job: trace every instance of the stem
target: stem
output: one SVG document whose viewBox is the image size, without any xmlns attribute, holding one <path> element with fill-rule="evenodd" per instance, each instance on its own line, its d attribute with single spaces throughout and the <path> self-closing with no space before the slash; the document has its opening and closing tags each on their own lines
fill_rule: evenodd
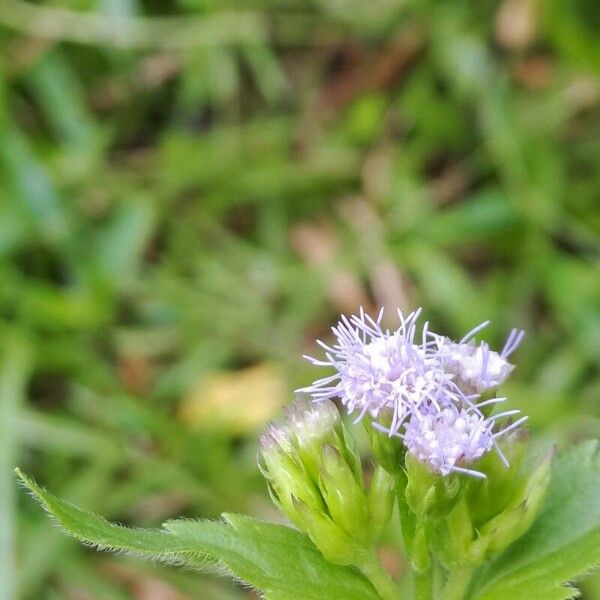
<svg viewBox="0 0 600 600">
<path fill-rule="evenodd" d="M 437 560 L 433 562 L 432 570 L 433 568 L 433 573 L 432 577 L 433 581 L 433 598 L 437 600 L 443 600 L 442 591 L 446 576 L 445 571 L 439 562 Z"/>
<path fill-rule="evenodd" d="M 470 581 L 473 570 L 471 567 L 462 567 L 451 571 L 444 589 L 443 596 L 444 600 L 463 600 L 466 591 Z"/>
<path fill-rule="evenodd" d="M 398 588 L 387 571 L 383 567 L 379 561 L 374 551 L 366 556 L 364 561 L 359 567 L 362 572 L 370 581 L 375 588 L 382 600 L 398 600 L 402 597 Z"/>
<path fill-rule="evenodd" d="M 421 573 L 414 571 L 414 590 L 415 600 L 433 600 L 433 572 L 431 568 L 426 571 Z M 445 595 L 443 600 L 446 600 Z"/>
</svg>

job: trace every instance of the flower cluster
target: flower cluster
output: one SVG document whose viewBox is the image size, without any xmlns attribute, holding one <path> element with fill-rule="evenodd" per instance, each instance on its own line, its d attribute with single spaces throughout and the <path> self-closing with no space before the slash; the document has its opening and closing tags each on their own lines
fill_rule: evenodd
<svg viewBox="0 0 600 600">
<path fill-rule="evenodd" d="M 414 310 L 406 317 L 398 310 L 400 327 L 394 332 L 382 329 L 383 308 L 375 319 L 361 310 L 358 315 L 344 316 L 332 330 L 338 342 L 330 346 L 318 340 L 325 351 L 325 360 L 305 356 L 313 365 L 333 367 L 336 373 L 317 381 L 301 391 L 309 393 L 315 401 L 339 398 L 350 415 L 355 413 L 357 422 L 368 414 L 376 428 L 402 439 L 408 451 L 442 475 L 452 472 L 462 472 L 481 477 L 485 475 L 466 467 L 495 447 L 503 461 L 507 463 L 495 440 L 518 426 L 528 417 L 523 417 L 500 428 L 496 424 L 501 419 L 518 414 L 518 409 L 485 416 L 487 412 L 507 398 L 493 396 L 493 391 L 506 380 L 514 366 L 507 360 L 524 338 L 524 331 L 512 330 L 501 353 L 492 351 L 486 342 L 475 343 L 474 336 L 490 322 L 483 322 L 457 342 L 429 330 L 428 323 L 423 324 L 417 341 L 417 322 L 422 309 Z"/>
<path fill-rule="evenodd" d="M 315 403 L 300 394 L 288 408 L 282 422 L 271 423 L 259 441 L 259 468 L 267 481 L 272 499 L 296 526 L 307 534 L 328 560 L 340 564 L 358 564 L 365 548 L 375 544 L 383 532 L 391 516 L 395 495 L 395 480 L 381 465 L 374 469 L 368 487 L 365 482 L 358 452 L 340 417 L 337 407 L 330 401 Z"/>
</svg>

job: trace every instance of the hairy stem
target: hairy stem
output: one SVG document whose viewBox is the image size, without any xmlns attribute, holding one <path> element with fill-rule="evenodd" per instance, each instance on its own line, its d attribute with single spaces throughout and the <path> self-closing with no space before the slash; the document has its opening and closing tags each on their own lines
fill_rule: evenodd
<svg viewBox="0 0 600 600">
<path fill-rule="evenodd" d="M 383 567 L 374 552 L 371 552 L 359 567 L 363 574 L 368 578 L 375 588 L 382 600 L 399 600 L 403 596 L 389 574 Z"/>
<path fill-rule="evenodd" d="M 426 571 L 421 573 L 417 572 L 414 572 L 414 590 L 415 600 L 433 600 L 433 572 L 431 568 Z"/>
<path fill-rule="evenodd" d="M 463 567 L 452 570 L 450 573 L 443 592 L 443 596 L 444 600 L 463 600 L 472 575 L 473 569 L 469 567 Z"/>
<path fill-rule="evenodd" d="M 432 569 L 433 569 L 433 598 L 437 600 L 443 600 L 442 592 L 445 581 L 446 575 L 445 570 L 439 562 L 440 561 L 434 561 Z"/>
</svg>

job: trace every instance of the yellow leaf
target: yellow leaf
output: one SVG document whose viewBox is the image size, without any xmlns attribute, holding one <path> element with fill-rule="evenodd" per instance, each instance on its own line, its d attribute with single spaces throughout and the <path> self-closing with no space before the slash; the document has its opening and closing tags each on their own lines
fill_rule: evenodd
<svg viewBox="0 0 600 600">
<path fill-rule="evenodd" d="M 265 363 L 238 370 L 212 374 L 202 379 L 183 400 L 180 409 L 180 416 L 184 422 L 195 428 L 203 429 L 222 430 L 232 434 L 254 433 L 263 427 L 268 420 L 275 417 L 286 400 L 287 387 L 279 370 L 272 364 Z"/>
</svg>

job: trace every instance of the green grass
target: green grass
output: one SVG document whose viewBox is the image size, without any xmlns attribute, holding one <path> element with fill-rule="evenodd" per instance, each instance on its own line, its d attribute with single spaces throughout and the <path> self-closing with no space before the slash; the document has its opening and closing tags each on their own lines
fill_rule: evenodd
<svg viewBox="0 0 600 600">
<path fill-rule="evenodd" d="M 0 599 L 69 598 L 82 591 L 102 600 L 140 598 L 139 586 L 168 585 L 193 598 L 242 598 L 248 594 L 224 581 L 91 552 L 63 537 L 23 495 L 17 497 L 11 471 L 18 464 L 57 494 L 121 522 L 150 525 L 175 516 L 214 516 L 223 510 L 268 515 L 269 503 L 255 468 L 255 430 L 193 429 L 180 416 L 179 405 L 204 376 L 266 362 L 281 369 L 290 391 L 314 377 L 299 358 L 340 313 L 365 305 L 424 306 L 431 321 L 454 336 L 487 317 L 494 319 L 488 338 L 496 345 L 512 325 L 528 330 L 510 395 L 531 417 L 532 430 L 561 444 L 600 434 L 598 361 L 600 357 L 600 211 L 600 99 L 598 29 L 594 0 L 539 2 L 532 35 L 515 40 L 515 2 L 468 2 L 332 0 L 236 3 L 219 0 L 180 0 L 176 3 L 61 0 L 41 5 L 9 0 L 0 4 L 0 433 L 0 574 L 13 580 L 0 591 Z M 600 598 L 597 581 L 584 588 L 588 598 Z M 248 389 L 247 406 L 262 401 Z"/>
</svg>

